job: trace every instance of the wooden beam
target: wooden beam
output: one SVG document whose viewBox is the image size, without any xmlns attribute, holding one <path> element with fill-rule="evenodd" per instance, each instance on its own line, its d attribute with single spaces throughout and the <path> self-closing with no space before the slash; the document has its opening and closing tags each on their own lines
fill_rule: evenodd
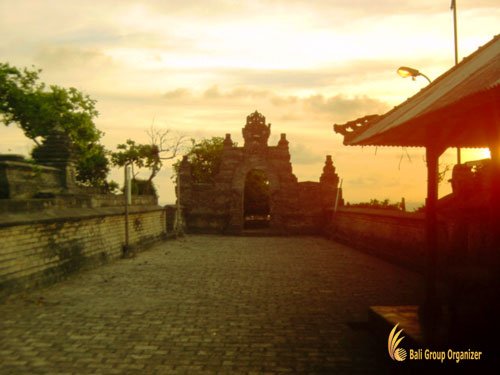
<svg viewBox="0 0 500 375">
<path fill-rule="evenodd" d="M 491 170 L 490 205 L 490 232 L 493 237 L 489 256 L 492 258 L 490 264 L 496 266 L 498 272 L 500 268 L 500 221 L 500 130 L 492 138 L 492 143 L 490 147 L 491 161 L 492 166 Z"/>
<path fill-rule="evenodd" d="M 435 150 L 431 148 L 426 148 L 427 172 L 427 188 L 426 211 L 426 221 L 427 263 L 427 297 L 433 299 L 436 292 L 436 274 L 437 252 L 437 211 L 438 189 L 438 164 L 439 156 Z"/>
</svg>

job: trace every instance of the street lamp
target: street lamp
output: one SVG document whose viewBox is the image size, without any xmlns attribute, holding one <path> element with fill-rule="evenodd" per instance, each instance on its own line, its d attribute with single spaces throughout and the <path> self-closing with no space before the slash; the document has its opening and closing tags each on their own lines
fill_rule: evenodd
<svg viewBox="0 0 500 375">
<path fill-rule="evenodd" d="M 421 76 L 427 79 L 430 84 L 432 82 L 431 81 L 427 76 L 416 69 L 408 67 L 402 66 L 397 70 L 398 75 L 399 75 L 404 78 L 411 77 L 412 77 L 412 80 L 415 80 L 417 76 Z"/>
<path fill-rule="evenodd" d="M 431 81 L 427 76 L 416 69 L 408 67 L 402 66 L 398 68 L 397 72 L 402 78 L 412 77 L 412 80 L 415 80 L 417 76 L 421 76 L 427 79 L 430 84 L 432 82 Z M 457 148 L 457 164 L 461 164 L 461 152 L 460 148 Z"/>
</svg>

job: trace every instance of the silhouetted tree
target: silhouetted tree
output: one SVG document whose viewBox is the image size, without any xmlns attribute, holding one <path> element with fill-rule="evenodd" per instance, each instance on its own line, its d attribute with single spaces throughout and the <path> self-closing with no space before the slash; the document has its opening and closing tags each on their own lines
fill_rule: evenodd
<svg viewBox="0 0 500 375">
<path fill-rule="evenodd" d="M 25 68 L 21 70 L 6 63 L 0 63 L 0 121 L 7 126 L 14 124 L 18 125 L 23 131 L 25 135 L 35 143 L 32 153 L 35 157 L 37 150 L 45 139 L 57 129 L 65 132 L 75 147 L 77 162 L 77 180 L 85 185 L 104 187 L 108 186 L 106 179 L 109 169 L 106 149 L 98 142 L 104 133 L 97 129 L 94 123 L 94 118 L 98 116 L 98 112 L 95 108 L 96 101 L 72 87 L 68 89 L 53 85 L 48 87 L 38 79 L 41 70 Z"/>
<path fill-rule="evenodd" d="M 347 203 L 346 206 L 347 207 L 370 208 L 375 209 L 398 210 L 402 210 L 400 202 L 395 203 L 391 203 L 388 198 L 381 201 L 377 199 L 372 199 L 368 202 L 352 203 Z"/>
<path fill-rule="evenodd" d="M 223 149 L 223 144 L 224 138 L 220 137 L 213 137 L 209 139 L 203 139 L 197 143 L 194 139 L 191 139 L 191 145 L 186 154 L 191 166 L 193 181 L 197 183 L 210 183 L 218 173 L 221 161 Z M 175 173 L 177 174 L 180 166 L 180 160 L 173 165 Z"/>
<path fill-rule="evenodd" d="M 163 165 L 163 161 L 172 159 L 176 157 L 184 142 L 184 137 L 179 135 L 172 134 L 171 130 L 161 130 L 157 129 L 152 126 L 148 133 L 150 140 L 150 144 L 138 144 L 133 140 L 127 139 L 126 143 L 117 145 L 118 152 L 111 152 L 111 160 L 114 165 L 120 167 L 130 165 L 132 169 L 133 184 L 132 187 L 136 194 L 149 194 L 155 192 L 152 180 L 157 176 Z M 147 168 L 150 172 L 148 179 L 143 181 L 136 178 L 140 168 Z"/>
</svg>

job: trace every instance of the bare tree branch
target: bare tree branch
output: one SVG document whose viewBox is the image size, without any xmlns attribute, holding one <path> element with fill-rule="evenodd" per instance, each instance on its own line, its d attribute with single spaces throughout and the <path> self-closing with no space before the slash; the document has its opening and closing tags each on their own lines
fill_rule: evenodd
<svg viewBox="0 0 500 375">
<path fill-rule="evenodd" d="M 154 154 L 152 166 L 150 166 L 151 174 L 148 180 L 150 181 L 158 174 L 161 169 L 163 160 L 170 160 L 175 158 L 181 150 L 183 145 L 188 140 L 185 136 L 174 133 L 169 129 L 163 130 L 157 129 L 154 125 L 154 119 L 153 123 L 148 131 L 147 131 Z"/>
<path fill-rule="evenodd" d="M 169 160 L 175 158 L 178 154 L 180 150 L 183 145 L 187 140 L 186 136 L 177 134 L 173 134 L 170 129 L 163 130 L 157 129 L 153 123 L 147 133 L 150 139 L 151 144 L 157 147 L 160 160 Z M 168 153 L 168 156 L 162 156 L 161 153 Z"/>
</svg>

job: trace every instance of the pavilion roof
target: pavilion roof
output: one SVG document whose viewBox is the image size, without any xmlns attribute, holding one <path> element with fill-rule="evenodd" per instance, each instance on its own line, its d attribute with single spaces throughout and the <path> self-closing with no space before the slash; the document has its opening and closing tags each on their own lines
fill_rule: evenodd
<svg viewBox="0 0 500 375">
<path fill-rule="evenodd" d="M 500 35 L 497 35 L 488 43 L 467 57 L 403 103 L 381 116 L 375 115 L 367 116 L 339 125 L 334 125 L 334 131 L 343 135 L 345 145 L 405 146 L 418 146 L 425 147 L 431 144 L 449 147 L 487 147 L 500 128 Z"/>
</svg>

